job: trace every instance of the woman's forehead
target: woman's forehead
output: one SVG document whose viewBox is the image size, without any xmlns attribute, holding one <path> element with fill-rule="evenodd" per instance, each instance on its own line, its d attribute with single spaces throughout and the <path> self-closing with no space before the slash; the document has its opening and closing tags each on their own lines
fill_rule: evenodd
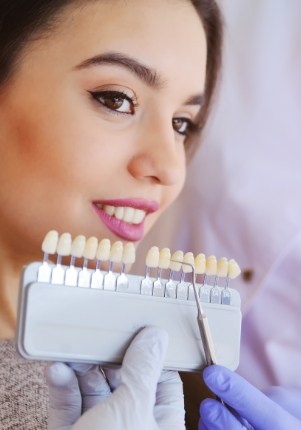
<svg viewBox="0 0 301 430">
<path fill-rule="evenodd" d="M 83 6 L 79 7 L 77 2 L 73 3 L 63 11 L 50 31 L 43 36 L 33 39 L 25 53 L 19 68 L 32 75 L 34 71 L 44 74 L 57 73 L 74 70 L 80 65 L 96 57 L 109 53 L 116 53 L 133 58 L 158 74 L 163 82 L 170 81 L 173 88 L 179 79 L 184 81 L 188 93 L 202 92 L 205 79 L 206 63 L 206 36 L 200 19 L 192 4 L 185 0 L 114 0 L 113 2 L 101 1 L 89 1 Z"/>
</svg>

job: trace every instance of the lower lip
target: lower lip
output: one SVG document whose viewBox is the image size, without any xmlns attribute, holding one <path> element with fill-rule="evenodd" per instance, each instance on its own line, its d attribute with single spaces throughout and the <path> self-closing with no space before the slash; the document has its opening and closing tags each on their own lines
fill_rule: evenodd
<svg viewBox="0 0 301 430">
<path fill-rule="evenodd" d="M 139 241 L 143 238 L 144 232 L 144 222 L 137 224 L 130 224 L 120 220 L 113 216 L 109 215 L 102 210 L 94 206 L 94 208 L 98 216 L 107 227 L 109 230 L 122 239 L 129 241 Z"/>
</svg>

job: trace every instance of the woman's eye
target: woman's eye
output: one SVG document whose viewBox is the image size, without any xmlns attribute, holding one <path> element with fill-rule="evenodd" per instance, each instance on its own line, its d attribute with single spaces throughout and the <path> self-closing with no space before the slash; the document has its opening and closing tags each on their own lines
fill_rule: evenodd
<svg viewBox="0 0 301 430">
<path fill-rule="evenodd" d="M 117 91 L 104 91 L 100 92 L 92 92 L 92 97 L 96 100 L 106 108 L 112 111 L 118 112 L 124 114 L 129 114 L 133 115 L 135 111 L 135 104 L 134 100 L 127 95 L 121 92 Z"/>
<path fill-rule="evenodd" d="M 190 120 L 186 118 L 173 118 L 172 123 L 173 123 L 173 127 L 176 132 L 182 135 L 186 136 L 195 128 L 195 124 Z"/>
</svg>

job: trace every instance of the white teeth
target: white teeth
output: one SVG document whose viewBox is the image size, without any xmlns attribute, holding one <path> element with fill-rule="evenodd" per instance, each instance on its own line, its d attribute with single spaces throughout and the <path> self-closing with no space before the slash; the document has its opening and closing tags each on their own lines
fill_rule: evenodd
<svg viewBox="0 0 301 430">
<path fill-rule="evenodd" d="M 137 209 L 130 207 L 116 207 L 109 205 L 104 205 L 102 208 L 105 213 L 118 219 L 124 222 L 135 224 L 140 224 L 144 219 L 146 214 L 144 210 Z"/>
<path fill-rule="evenodd" d="M 103 209 L 105 212 L 106 213 L 111 216 L 113 216 L 115 211 L 115 208 L 116 207 L 107 205 L 103 207 Z"/>
<path fill-rule="evenodd" d="M 134 216 L 132 222 L 132 223 L 136 224 L 140 224 L 143 220 L 145 216 L 145 212 L 142 210 L 137 209 L 135 210 L 134 211 Z"/>
<path fill-rule="evenodd" d="M 122 220 L 124 216 L 124 208 L 122 207 L 117 207 L 115 210 L 115 211 L 114 215 L 117 219 Z"/>
<path fill-rule="evenodd" d="M 133 221 L 135 211 L 134 208 L 126 207 L 128 208 L 124 208 L 124 214 L 123 219 L 124 221 L 129 223 Z"/>
</svg>

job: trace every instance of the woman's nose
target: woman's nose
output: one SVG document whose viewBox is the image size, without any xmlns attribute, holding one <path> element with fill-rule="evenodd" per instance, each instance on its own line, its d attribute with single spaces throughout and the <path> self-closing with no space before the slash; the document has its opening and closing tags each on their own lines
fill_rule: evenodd
<svg viewBox="0 0 301 430">
<path fill-rule="evenodd" d="M 186 169 L 186 158 L 184 144 L 181 140 L 180 135 L 177 136 L 172 126 L 171 120 L 170 125 L 162 124 L 162 119 L 160 124 L 159 120 L 152 126 L 147 127 L 142 130 L 136 136 L 136 152 L 130 161 L 128 168 L 131 174 L 136 178 L 147 179 L 165 185 L 177 185 L 184 181 Z"/>
</svg>

